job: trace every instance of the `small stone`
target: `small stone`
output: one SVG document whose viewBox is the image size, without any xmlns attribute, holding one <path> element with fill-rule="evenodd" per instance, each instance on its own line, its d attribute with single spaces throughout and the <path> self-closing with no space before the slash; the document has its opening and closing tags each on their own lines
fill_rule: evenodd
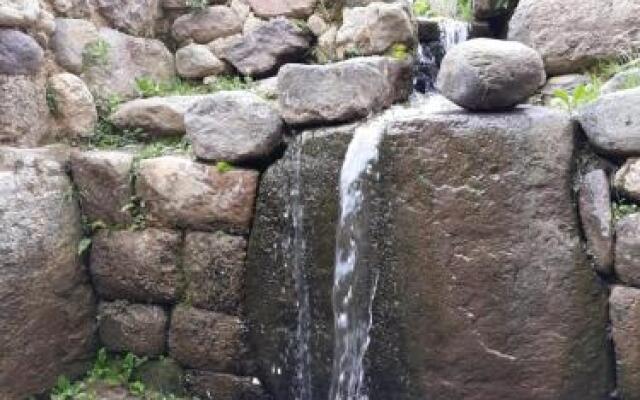
<svg viewBox="0 0 640 400">
<path fill-rule="evenodd" d="M 245 263 L 247 243 L 245 239 L 239 236 L 232 236 L 220 232 L 212 233 L 191 232 L 186 235 L 184 251 L 184 269 L 187 283 L 186 296 L 195 307 L 239 316 L 241 312 L 241 305 L 244 298 L 244 287 Z"/>
<path fill-rule="evenodd" d="M 256 15 L 263 18 L 269 18 L 281 16 L 304 19 L 313 13 L 318 0 L 247 0 Z"/>
<path fill-rule="evenodd" d="M 152 223 L 196 230 L 210 231 L 222 229 L 234 232 L 247 233 L 251 225 L 259 172 L 236 168 L 229 171 L 219 171 L 217 167 L 201 164 L 186 158 L 174 156 L 166 156 L 141 161 L 136 182 L 136 192 L 146 204 L 150 214 L 148 218 Z"/>
<path fill-rule="evenodd" d="M 52 76 L 48 82 L 49 96 L 52 103 L 54 116 L 60 125 L 65 137 L 71 138 L 86 137 L 93 136 L 95 125 L 98 119 L 97 112 L 93 96 L 83 81 L 75 75 L 68 73 L 63 73 Z"/>
<path fill-rule="evenodd" d="M 633 286 L 640 286 L 640 213 L 636 213 L 625 216 L 617 222 L 616 229 L 615 258 L 615 270 L 618 277 L 623 283 Z"/>
<path fill-rule="evenodd" d="M 155 229 L 147 229 L 142 231 L 123 230 L 119 231 L 100 230 L 93 238 L 90 265 L 96 291 L 103 299 L 112 300 L 125 300 L 138 302 L 169 303 L 176 302 L 178 295 L 178 287 L 181 281 L 180 273 L 177 266 L 178 260 L 177 255 L 181 240 L 179 232 Z"/>
<path fill-rule="evenodd" d="M 371 113 L 380 111 L 398 101 L 406 99 L 410 92 L 411 63 L 384 57 L 363 57 L 326 65 L 313 65 L 291 64 L 285 65 L 278 73 L 278 83 L 279 101 L 281 114 L 288 124 L 304 124 L 346 122 L 365 117 Z"/>
<path fill-rule="evenodd" d="M 185 115 L 185 123 L 188 137 L 192 143 L 194 153 L 198 158 L 211 161 L 226 161 L 234 163 L 253 161 L 261 161 L 269 158 L 283 141 L 283 123 L 277 111 L 267 102 L 255 94 L 245 91 L 229 91 L 214 94 L 196 103 Z"/>
<path fill-rule="evenodd" d="M 99 333 L 102 344 L 110 351 L 123 353 L 130 352 L 138 356 L 147 356 L 152 357 L 162 355 L 165 350 L 166 333 L 168 317 L 164 309 L 158 306 L 137 304 L 131 304 L 121 301 L 115 302 L 102 302 L 99 307 L 98 316 Z"/>
<path fill-rule="evenodd" d="M 640 201 L 640 159 L 628 159 L 625 163 L 617 172 L 615 176 L 614 185 L 617 191 L 624 196 L 632 200 Z"/>
<path fill-rule="evenodd" d="M 176 40 L 180 42 L 184 42 L 191 39 L 197 43 L 206 44 L 216 39 L 228 36 L 242 32 L 243 22 L 233 9 L 226 6 L 211 6 L 204 10 L 184 15 L 176 19 L 173 26 L 173 34 Z"/>
<path fill-rule="evenodd" d="M 620 72 L 615 75 L 602 86 L 601 90 L 601 94 L 606 94 L 615 92 L 623 90 L 631 89 L 640 86 L 640 68 L 634 68 Z"/>
<path fill-rule="evenodd" d="M 162 16 L 162 14 L 159 0 L 97 0 L 98 11 L 109 21 L 111 26 L 124 32 L 135 36 L 152 37 L 155 33 L 156 27 L 156 23 Z"/>
<path fill-rule="evenodd" d="M 92 150 L 84 152 L 74 151 L 71 155 L 71 166 L 74 182 L 78 189 L 81 207 L 84 215 L 91 221 L 101 221 L 106 224 L 121 225 L 128 225 L 131 221 L 131 214 L 124 209 L 131 200 L 132 194 L 130 186 L 133 163 L 133 155 L 125 152 Z"/>
<path fill-rule="evenodd" d="M 609 300 L 611 325 L 616 358 L 616 373 L 618 393 L 621 399 L 636 399 L 640 397 L 640 383 L 637 378 L 640 373 L 640 365 L 638 361 L 640 357 L 640 289 L 618 286 L 614 286 Z"/>
<path fill-rule="evenodd" d="M 187 387 L 190 392 L 203 398 L 207 398 L 219 400 L 235 400 L 239 399 L 246 400 L 266 400 L 270 399 L 257 378 L 249 377 L 244 377 L 207 371 L 195 370 L 189 370 L 186 374 L 186 383 Z"/>
<path fill-rule="evenodd" d="M 44 60 L 44 52 L 38 44 L 32 37 L 17 30 L 5 29 L 0 29 L 0 74 L 9 75 L 34 75 L 39 72 Z"/>
<path fill-rule="evenodd" d="M 244 351 L 242 338 L 245 327 L 239 318 L 218 313 L 185 306 L 177 305 L 172 312 L 169 334 L 169 352 L 172 357 L 182 364 L 188 367 L 218 372 L 236 372 Z"/>
<path fill-rule="evenodd" d="M 206 45 L 192 44 L 178 50 L 176 54 L 176 66 L 179 75 L 186 78 L 203 78 L 209 76 L 221 74 L 226 71 L 226 64 L 215 56 Z"/>
<path fill-rule="evenodd" d="M 459 44 L 449 51 L 443 59 L 437 82 L 437 86 L 444 96 L 461 107 L 476 111 L 504 110 L 512 108 L 518 104 L 526 101 L 545 81 L 544 65 L 541 57 L 536 51 L 520 43 L 481 38 L 472 40 Z"/>
<path fill-rule="evenodd" d="M 189 108 L 190 108 L 204 96 L 178 96 L 156 97 L 132 100 L 121 105 L 110 118 L 112 123 L 120 128 L 142 129 L 146 135 L 153 137 L 183 135 L 186 131 L 184 120 L 184 116 Z"/>
<path fill-rule="evenodd" d="M 309 48 L 310 44 L 308 34 L 301 28 L 291 21 L 281 16 L 270 20 L 247 33 L 214 45 L 216 55 L 230 63 L 243 75 L 260 77 L 268 75 L 277 70 L 282 64 L 302 59 Z"/>
<path fill-rule="evenodd" d="M 363 56 L 370 55 L 383 55 L 395 45 L 402 44 L 412 48 L 416 34 L 409 10 L 406 6 L 400 3 L 389 3 L 375 2 L 363 7 L 345 8 L 343 12 L 343 24 L 337 32 L 336 39 L 337 50 L 339 57 L 343 58 L 353 55 Z"/>
<path fill-rule="evenodd" d="M 618 156 L 640 156 L 640 88 L 635 88 L 602 95 L 593 102 L 579 107 L 576 114 L 577 119 L 590 142 L 598 151 L 607 155 Z"/>
<path fill-rule="evenodd" d="M 589 253 L 594 257 L 597 271 L 604 274 L 611 274 L 613 271 L 613 232 L 612 223 L 611 200 L 609 185 L 609 181 L 606 174 L 603 170 L 596 170 L 586 174 L 580 186 L 579 197 L 579 210 L 583 228 L 587 241 Z"/>
<path fill-rule="evenodd" d="M 88 44 L 98 41 L 100 37 L 97 29 L 93 23 L 82 19 L 76 19 L 58 18 L 56 21 L 56 29 L 51 41 L 51 45 L 54 52 L 57 63 L 68 71 L 75 74 L 80 74 L 83 69 L 83 56 L 85 48 Z"/>
</svg>

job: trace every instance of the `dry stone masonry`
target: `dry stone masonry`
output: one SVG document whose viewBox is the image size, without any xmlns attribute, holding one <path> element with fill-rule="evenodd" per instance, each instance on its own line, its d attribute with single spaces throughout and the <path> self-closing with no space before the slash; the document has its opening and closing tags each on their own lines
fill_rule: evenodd
<svg viewBox="0 0 640 400">
<path fill-rule="evenodd" d="M 638 65 L 640 0 L 401 1 L 387 0 L 0 0 L 0 400 L 53 399 L 63 388 L 79 393 L 61 400 L 137 400 L 171 398 L 182 400 L 627 400 L 640 399 L 640 79 Z M 363 373 L 350 381 L 351 395 L 342 399 L 336 391 L 350 375 L 341 368 L 339 336 L 356 321 L 350 336 L 367 338 L 357 346 Z M 90 365 L 105 356 L 136 362 L 132 355 L 147 359 L 118 382 L 106 382 Z M 358 246 L 353 261 L 336 255 L 344 237 L 336 233 L 354 217 L 363 219 L 348 239 Z M 335 279 L 346 273 L 361 274 L 366 282 L 355 281 L 346 297 L 339 298 Z M 589 74 L 604 66 L 611 68 L 601 89 Z M 352 265 L 351 273 L 336 269 L 336 265 Z M 340 315 L 340 299 L 351 313 Z M 364 298 L 361 285 L 374 287 Z"/>
</svg>

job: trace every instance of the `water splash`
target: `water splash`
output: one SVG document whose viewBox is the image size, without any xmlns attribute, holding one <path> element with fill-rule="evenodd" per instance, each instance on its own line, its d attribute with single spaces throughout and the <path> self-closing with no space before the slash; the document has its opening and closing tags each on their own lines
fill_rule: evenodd
<svg viewBox="0 0 640 400">
<path fill-rule="evenodd" d="M 439 21 L 438 24 L 440 32 L 440 42 L 445 55 L 449 51 L 456 45 L 467 40 L 469 35 L 470 28 L 467 22 L 447 18 Z"/>
<path fill-rule="evenodd" d="M 309 288 L 304 268 L 304 256 L 306 249 L 306 243 L 304 233 L 304 208 L 302 200 L 302 180 L 301 175 L 303 143 L 301 137 L 296 144 L 296 154 L 294 162 L 294 168 L 293 181 L 291 182 L 289 210 L 291 217 L 293 231 L 292 236 L 292 242 L 288 252 L 291 258 L 292 274 L 297 301 L 297 324 L 294 348 L 295 370 L 294 399 L 299 400 L 312 400 L 312 395 L 310 351 L 309 346 L 311 327 L 310 301 Z"/>
</svg>

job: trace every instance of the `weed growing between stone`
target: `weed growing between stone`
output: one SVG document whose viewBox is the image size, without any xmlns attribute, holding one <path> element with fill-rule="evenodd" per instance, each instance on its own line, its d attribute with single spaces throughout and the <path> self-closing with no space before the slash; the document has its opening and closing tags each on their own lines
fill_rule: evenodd
<svg viewBox="0 0 640 400">
<path fill-rule="evenodd" d="M 640 212 L 640 207 L 636 204 L 627 202 L 626 200 L 618 200 L 612 204 L 613 218 L 615 222 L 620 220 L 626 216 L 635 213 Z"/>
<path fill-rule="evenodd" d="M 177 78 L 171 81 L 165 82 L 158 82 L 149 77 L 144 77 L 136 79 L 136 88 L 140 97 L 144 98 L 177 95 L 193 95 L 214 93 L 219 91 L 240 90 L 249 89 L 253 83 L 252 79 L 248 77 L 230 76 L 222 76 L 203 84 Z"/>
<path fill-rule="evenodd" d="M 177 396 L 173 394 L 158 393 L 147 389 L 143 382 L 135 378 L 134 374 L 138 368 L 147 362 L 147 358 L 140 358 L 129 352 L 125 356 L 109 354 L 104 348 L 99 350 L 92 368 L 82 380 L 73 382 L 64 376 L 59 377 L 56 385 L 51 393 L 50 400 L 98 400 L 99 391 L 111 388 L 122 388 L 130 394 L 145 400 L 187 400 L 187 398 Z M 198 398 L 189 398 L 194 400 Z"/>
</svg>

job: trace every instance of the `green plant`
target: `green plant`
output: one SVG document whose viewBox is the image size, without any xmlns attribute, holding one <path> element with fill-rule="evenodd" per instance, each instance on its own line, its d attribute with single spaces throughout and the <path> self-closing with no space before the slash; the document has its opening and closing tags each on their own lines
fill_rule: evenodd
<svg viewBox="0 0 640 400">
<path fill-rule="evenodd" d="M 158 82 L 149 77 L 143 77 L 136 79 L 136 87 L 138 92 L 141 97 L 145 98 L 157 96 L 183 95 L 206 94 L 226 90 L 244 90 L 250 88 L 254 82 L 250 77 L 226 76 L 220 76 L 209 81 L 205 84 L 197 84 L 191 81 L 176 79 L 166 82 Z"/>
<path fill-rule="evenodd" d="M 54 91 L 51 85 L 47 84 L 46 87 L 46 100 L 49 111 L 55 116 L 59 115 L 60 111 L 58 105 L 57 99 Z"/>
<path fill-rule="evenodd" d="M 399 43 L 395 43 L 391 48 L 388 53 L 388 55 L 395 59 L 403 61 L 407 59 L 409 57 L 409 53 L 408 48 L 405 44 Z"/>
<path fill-rule="evenodd" d="M 614 221 L 618 221 L 628 215 L 640 212 L 640 207 L 635 204 L 626 202 L 625 200 L 619 200 L 619 201 L 612 203 L 612 208 Z"/>
<path fill-rule="evenodd" d="M 473 0 L 458 0 L 457 7 L 457 16 L 465 21 L 472 21 L 474 17 L 473 6 Z"/>
<path fill-rule="evenodd" d="M 85 391 L 87 386 L 82 382 L 72 383 L 68 378 L 64 376 L 60 376 L 57 380 L 55 387 L 52 390 L 51 396 L 51 400 L 76 400 L 89 399 L 86 395 Z"/>
<path fill-rule="evenodd" d="M 83 59 L 83 66 L 88 67 L 104 65 L 108 63 L 108 58 L 110 47 L 109 43 L 105 39 L 100 38 L 87 44 L 84 48 L 82 55 Z"/>
<path fill-rule="evenodd" d="M 209 4 L 209 0 L 186 0 L 186 4 L 191 10 L 196 11 L 201 11 L 205 9 Z"/>
<path fill-rule="evenodd" d="M 572 92 L 568 92 L 567 90 L 561 89 L 554 91 L 554 97 L 552 100 L 552 106 L 563 108 L 572 113 L 579 106 L 595 101 L 600 96 L 601 83 L 595 76 L 590 83 L 578 85 Z"/>
<path fill-rule="evenodd" d="M 216 167 L 217 171 L 223 174 L 233 170 L 233 166 L 229 163 L 225 161 L 219 161 L 218 163 L 217 161 Z"/>
<path fill-rule="evenodd" d="M 129 203 L 122 207 L 121 212 L 128 212 L 131 216 L 132 220 L 129 229 L 132 230 L 141 230 L 147 227 L 147 223 L 146 208 L 146 204 L 144 200 L 137 196 L 131 196 Z"/>
<path fill-rule="evenodd" d="M 415 15 L 418 16 L 430 17 L 434 15 L 434 13 L 431 9 L 431 7 L 428 1 L 429 0 L 415 0 L 413 4 L 413 10 Z"/>
<path fill-rule="evenodd" d="M 640 67 L 640 53 L 636 52 L 627 52 L 617 57 L 613 58 L 599 60 L 590 70 L 591 74 L 596 76 L 602 80 L 607 80 L 619 73 L 630 69 Z"/>
</svg>

